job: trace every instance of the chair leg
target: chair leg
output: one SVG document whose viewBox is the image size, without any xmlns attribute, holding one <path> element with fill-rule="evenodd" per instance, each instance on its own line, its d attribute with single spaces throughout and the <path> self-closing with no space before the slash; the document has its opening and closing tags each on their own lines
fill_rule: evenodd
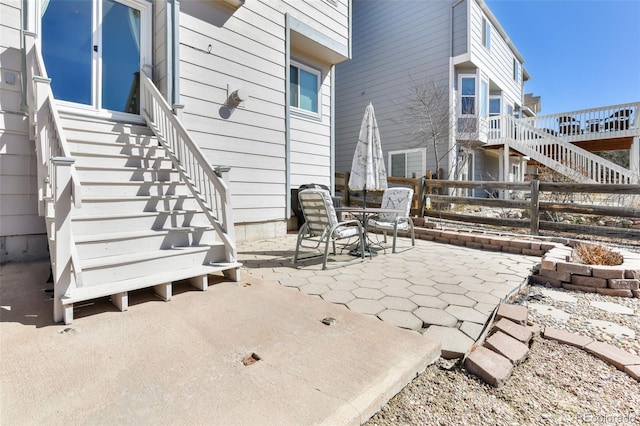
<svg viewBox="0 0 640 426">
<path fill-rule="evenodd" d="M 392 253 L 396 253 L 396 249 L 397 233 L 397 221 L 394 226 L 393 236 Z"/>
<path fill-rule="evenodd" d="M 299 231 L 297 239 L 296 247 L 293 262 L 293 264 L 297 264 L 299 256 L 299 250 L 301 243 L 302 237 L 303 237 L 305 232 L 306 232 L 305 224 Z"/>
<path fill-rule="evenodd" d="M 326 238 L 325 249 L 324 254 L 323 265 L 322 269 L 324 270 L 327 269 L 327 264 L 329 248 L 329 244 L 331 237 L 332 236 L 328 234 Z M 332 241 L 335 247 L 335 240 L 332 240 Z M 335 248 L 334 249 L 335 252 Z"/>
<path fill-rule="evenodd" d="M 413 220 L 410 218 L 408 218 L 408 221 L 410 229 L 412 246 L 415 246 L 415 236 Z"/>
</svg>

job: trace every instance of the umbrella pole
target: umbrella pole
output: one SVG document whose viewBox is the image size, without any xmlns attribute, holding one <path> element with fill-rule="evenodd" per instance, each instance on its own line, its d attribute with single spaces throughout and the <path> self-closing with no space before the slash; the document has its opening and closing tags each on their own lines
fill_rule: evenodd
<svg viewBox="0 0 640 426">
<path fill-rule="evenodd" d="M 366 210 L 366 205 L 367 189 L 365 184 L 365 187 L 363 189 L 363 206 Z"/>
</svg>

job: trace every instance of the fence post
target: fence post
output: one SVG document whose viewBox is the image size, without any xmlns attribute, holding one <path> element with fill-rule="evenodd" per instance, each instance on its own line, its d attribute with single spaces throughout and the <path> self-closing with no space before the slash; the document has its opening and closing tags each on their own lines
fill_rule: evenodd
<svg viewBox="0 0 640 426">
<path fill-rule="evenodd" d="M 54 218 L 55 222 L 52 236 L 54 245 L 52 271 L 54 275 L 54 301 L 53 318 L 54 322 L 61 322 L 70 323 L 72 316 L 72 307 L 64 307 L 61 299 L 67 291 L 71 284 L 71 226 L 72 190 L 71 167 L 76 159 L 64 157 L 55 157 L 51 159 L 53 165 L 54 181 L 52 186 L 53 196 L 53 202 L 55 206 Z"/>
<path fill-rule="evenodd" d="M 539 235 L 539 187 L 540 183 L 538 174 L 533 174 L 531 182 L 530 215 L 530 220 L 531 224 L 530 231 L 531 235 Z"/>
</svg>

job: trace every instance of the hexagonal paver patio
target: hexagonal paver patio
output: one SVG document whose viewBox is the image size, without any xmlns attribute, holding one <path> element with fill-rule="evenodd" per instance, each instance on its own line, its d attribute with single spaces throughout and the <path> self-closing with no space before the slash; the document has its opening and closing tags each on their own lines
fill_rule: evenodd
<svg viewBox="0 0 640 426">
<path fill-rule="evenodd" d="M 505 296 L 525 282 L 532 267 L 540 261 L 539 257 L 515 255 L 418 240 L 414 249 L 394 254 L 389 250 L 363 262 L 343 263 L 354 259 L 344 255 L 330 257 L 330 270 L 321 270 L 321 258 L 302 261 L 296 266 L 291 263 L 295 249 L 296 235 L 291 234 L 281 238 L 240 244 L 238 248 L 239 261 L 243 263 L 243 272 L 293 288 L 310 295 L 320 297 L 328 302 L 343 305 L 352 310 L 367 315 L 371 315 L 397 326 L 417 331 L 441 341 L 444 355 L 459 354 L 477 338 L 494 309 Z M 401 238 L 397 244 L 407 246 L 409 241 Z M 447 327 L 456 329 L 449 333 L 444 332 Z"/>
</svg>

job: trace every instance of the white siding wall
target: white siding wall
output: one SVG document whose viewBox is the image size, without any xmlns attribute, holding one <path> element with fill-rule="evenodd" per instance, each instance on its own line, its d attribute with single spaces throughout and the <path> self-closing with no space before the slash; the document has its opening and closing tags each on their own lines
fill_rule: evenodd
<svg viewBox="0 0 640 426">
<path fill-rule="evenodd" d="M 235 219 L 237 223 L 282 220 L 287 219 L 286 204 L 286 165 L 285 81 L 288 71 L 286 60 L 286 14 L 339 43 L 348 46 L 349 29 L 348 4 L 345 0 L 335 5 L 322 1 L 261 1 L 253 0 L 234 10 L 213 2 L 182 2 L 180 20 L 180 103 L 185 105 L 183 117 L 187 127 L 213 164 L 231 166 L 230 178 Z M 290 116 L 290 183 L 292 188 L 309 182 L 330 184 L 331 91 L 330 64 L 294 51 L 292 47 L 291 59 L 302 61 L 322 71 L 321 110 L 321 121 Z M 251 97 L 234 110 L 225 106 L 228 93 L 243 87 Z"/>
<path fill-rule="evenodd" d="M 421 83 L 435 81 L 440 85 L 448 87 L 451 28 L 451 3 L 442 1 L 357 1 L 353 1 L 353 59 L 336 66 L 336 171 L 349 171 L 358 136 L 361 121 L 367 104 L 372 101 L 380 131 L 385 161 L 388 152 L 416 148 L 418 144 L 408 136 L 406 127 L 398 122 L 405 106 L 403 101 L 409 89 L 417 82 Z M 431 165 L 432 150 L 428 148 L 427 161 Z M 447 169 L 447 165 L 441 163 L 441 167 Z"/>
<path fill-rule="evenodd" d="M 330 67 L 306 60 L 305 63 L 321 71 L 321 87 L 320 106 L 321 116 L 319 120 L 312 119 L 291 113 L 290 157 L 291 188 L 297 188 L 302 184 L 317 183 L 330 186 L 331 156 L 329 141 L 331 129 L 331 84 Z M 301 53 L 293 52 L 292 59 L 301 61 Z"/>
<path fill-rule="evenodd" d="M 10 0 L 0 0 L 0 200 L 0 261 L 14 260 L 25 254 L 34 239 L 28 235 L 45 233 L 44 221 L 37 213 L 36 178 L 36 157 L 33 144 L 28 140 L 28 125 L 27 117 L 20 109 L 22 86 L 21 74 L 22 68 L 21 37 L 21 2 Z M 45 251 L 42 238 L 40 248 L 32 250 Z M 11 78 L 16 80 L 11 84 Z"/>
<path fill-rule="evenodd" d="M 161 92 L 167 96 L 167 20 L 167 6 L 165 2 L 154 2 L 153 19 L 153 53 L 154 67 L 153 74 L 154 82 Z"/>
<path fill-rule="evenodd" d="M 491 23 L 490 49 L 489 51 L 482 45 L 482 19 L 484 15 L 477 2 L 475 1 L 470 1 L 471 11 L 470 16 L 471 54 L 471 58 L 474 64 L 496 84 L 501 88 L 504 98 L 508 99 L 513 103 L 522 105 L 522 85 L 513 79 L 513 62 L 514 54 L 503 38 Z"/>
</svg>

